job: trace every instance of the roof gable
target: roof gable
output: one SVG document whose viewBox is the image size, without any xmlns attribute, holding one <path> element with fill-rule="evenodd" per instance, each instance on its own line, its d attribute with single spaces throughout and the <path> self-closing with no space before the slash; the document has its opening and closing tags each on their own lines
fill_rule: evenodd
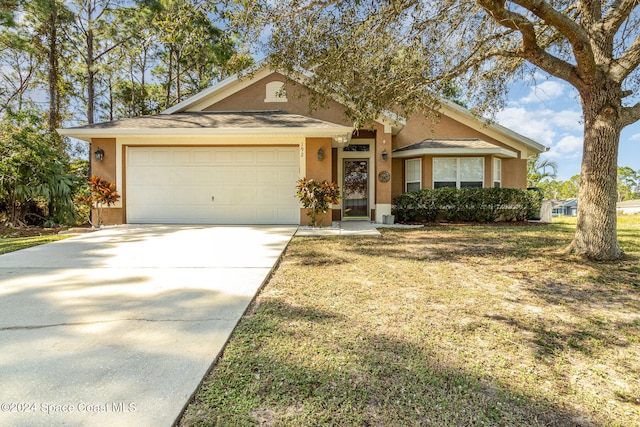
<svg viewBox="0 0 640 427">
<path fill-rule="evenodd" d="M 253 69 L 233 75 L 164 111 L 160 114 L 173 114 L 183 112 L 194 112 L 203 111 L 220 102 L 249 87 L 257 81 L 264 79 L 278 72 L 270 68 L 263 62 L 257 64 Z M 474 115 L 469 110 L 445 99 L 441 99 L 440 113 L 463 125 L 467 126 L 513 148 L 522 153 L 524 158 L 547 151 L 547 147 L 496 123 L 481 119 Z M 400 132 L 406 123 L 406 119 L 388 111 L 377 117 L 375 121 L 385 126 L 385 132 L 396 134 Z M 287 76 L 287 78 L 307 88 L 305 81 L 313 75 L 310 71 L 303 70 L 294 76 Z M 336 103 L 346 106 L 346 102 L 333 98 Z"/>
</svg>

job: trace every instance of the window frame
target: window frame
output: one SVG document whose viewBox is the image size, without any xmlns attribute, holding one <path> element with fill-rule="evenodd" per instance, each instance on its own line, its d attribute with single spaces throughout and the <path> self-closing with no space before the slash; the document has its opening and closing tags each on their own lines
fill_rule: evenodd
<svg viewBox="0 0 640 427">
<path fill-rule="evenodd" d="M 422 158 L 414 158 L 412 159 L 406 159 L 405 162 L 405 192 L 411 191 L 415 191 L 417 189 L 409 190 L 409 184 L 418 184 L 418 189 L 422 189 Z M 410 171 L 408 166 L 409 162 L 417 163 L 418 167 L 418 180 L 409 180 L 408 172 Z"/>
<path fill-rule="evenodd" d="M 467 156 L 463 157 L 432 157 L 432 188 L 436 189 L 436 182 L 447 183 L 453 183 L 453 181 L 436 181 L 436 173 L 435 164 L 438 159 L 447 159 L 456 161 L 456 175 L 455 188 L 459 189 L 462 188 L 485 188 L 485 181 L 486 161 L 485 157 L 481 156 Z M 461 187 L 462 180 L 461 179 L 461 159 L 482 159 L 482 179 L 478 181 L 463 181 L 466 182 L 480 182 L 482 187 Z M 455 186 L 441 185 L 437 187 L 438 188 L 449 187 L 453 188 Z"/>
<path fill-rule="evenodd" d="M 492 173 L 493 177 L 493 187 L 496 188 L 501 188 L 502 186 L 502 182 L 501 178 L 502 174 L 502 159 L 498 158 L 494 158 L 493 161 L 493 169 Z M 496 177 L 496 172 L 498 172 L 498 173 Z"/>
<path fill-rule="evenodd" d="M 266 95 L 264 101 L 266 103 L 279 103 L 288 102 L 285 84 L 286 83 L 278 80 L 266 83 L 265 88 Z"/>
</svg>

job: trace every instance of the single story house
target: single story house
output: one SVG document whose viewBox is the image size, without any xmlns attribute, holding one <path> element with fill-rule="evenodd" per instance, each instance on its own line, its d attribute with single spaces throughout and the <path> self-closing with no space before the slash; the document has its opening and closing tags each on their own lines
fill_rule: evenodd
<svg viewBox="0 0 640 427">
<path fill-rule="evenodd" d="M 552 208 L 552 216 L 577 216 L 578 202 L 578 198 L 570 198 L 568 199 L 555 199 L 550 201 Z"/>
<path fill-rule="evenodd" d="M 640 214 L 640 200 L 626 200 L 628 201 L 618 202 L 617 205 L 617 212 L 620 214 Z"/>
<path fill-rule="evenodd" d="M 92 159 L 91 173 L 115 183 L 121 196 L 119 203 L 103 210 L 103 223 L 307 224 L 308 216 L 295 197 L 295 183 L 302 177 L 338 182 L 344 197 L 322 221 L 327 226 L 332 220 L 369 219 L 378 222 L 391 212 L 393 198 L 407 190 L 444 187 L 503 187 L 526 188 L 527 159 L 546 150 L 544 146 L 497 124 L 488 124 L 455 103 L 443 100 L 437 119 L 418 114 L 408 117 L 400 117 L 390 112 L 381 115 L 369 125 L 356 130 L 346 117 L 344 105 L 333 99 L 317 110 L 309 107 L 311 92 L 304 84 L 304 75 L 287 76 L 262 65 L 252 73 L 234 75 L 156 115 L 130 118 L 58 130 L 59 134 L 88 141 L 91 153 L 100 152 L 99 160 Z"/>
</svg>

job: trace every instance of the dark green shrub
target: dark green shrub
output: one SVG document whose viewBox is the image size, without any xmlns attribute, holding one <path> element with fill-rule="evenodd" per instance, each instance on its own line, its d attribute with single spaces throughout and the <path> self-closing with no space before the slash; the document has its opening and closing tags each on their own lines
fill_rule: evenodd
<svg viewBox="0 0 640 427">
<path fill-rule="evenodd" d="M 437 190 L 425 189 L 405 193 L 394 198 L 394 213 L 399 222 L 433 222 L 440 219 L 445 221 L 468 222 L 524 221 L 540 209 L 541 200 L 538 193 L 521 189 L 505 188 L 442 188 Z"/>
</svg>

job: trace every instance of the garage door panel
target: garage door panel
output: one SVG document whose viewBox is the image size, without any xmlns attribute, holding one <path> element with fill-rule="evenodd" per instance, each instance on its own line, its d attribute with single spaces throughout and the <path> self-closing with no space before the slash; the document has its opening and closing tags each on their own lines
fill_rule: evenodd
<svg viewBox="0 0 640 427">
<path fill-rule="evenodd" d="M 168 150 L 165 150 L 161 151 L 152 151 L 151 160 L 152 164 L 169 164 L 171 161 L 171 152 Z"/>
<path fill-rule="evenodd" d="M 138 165 L 149 164 L 151 157 L 151 153 L 147 150 L 137 150 L 129 153 L 128 160 L 128 165 Z"/>
<path fill-rule="evenodd" d="M 297 163 L 299 154 L 297 149 L 293 150 L 280 150 L 276 151 L 277 161 L 279 163 L 289 164 L 292 163 Z"/>
<path fill-rule="evenodd" d="M 274 151 L 261 151 L 256 153 L 256 163 L 261 164 L 272 164 L 276 162 L 277 162 L 277 151 L 273 150 Z"/>
<path fill-rule="evenodd" d="M 174 164 L 190 164 L 191 162 L 192 153 L 187 151 L 173 151 L 173 157 L 172 159 Z"/>
<path fill-rule="evenodd" d="M 234 164 L 243 165 L 252 165 L 256 163 L 256 159 L 255 152 L 251 151 L 236 151 L 235 154 Z"/>
<path fill-rule="evenodd" d="M 208 164 L 212 162 L 212 153 L 208 151 L 198 151 L 196 155 L 193 158 L 194 163 L 197 163 Z"/>
<path fill-rule="evenodd" d="M 216 164 L 233 164 L 235 160 L 234 154 L 232 150 L 228 149 L 224 150 L 218 150 L 214 152 L 213 153 L 214 158 L 213 159 L 213 163 Z"/>
<path fill-rule="evenodd" d="M 299 175 L 300 174 L 296 171 L 286 170 L 278 170 L 277 173 L 278 174 L 277 179 L 277 184 L 282 185 L 287 185 L 291 182 L 297 182 Z"/>
<path fill-rule="evenodd" d="M 298 148 L 288 147 L 129 147 L 127 154 L 127 222 L 167 223 L 248 224 L 299 224 L 299 205 L 295 197 L 295 184 L 299 175 Z"/>
</svg>

